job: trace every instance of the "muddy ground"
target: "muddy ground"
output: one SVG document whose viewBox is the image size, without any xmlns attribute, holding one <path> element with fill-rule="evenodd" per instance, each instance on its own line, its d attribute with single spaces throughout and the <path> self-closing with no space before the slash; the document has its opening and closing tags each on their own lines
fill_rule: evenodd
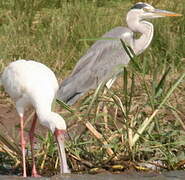
<svg viewBox="0 0 185 180">
<path fill-rule="evenodd" d="M 133 172 L 121 174 L 112 174 L 110 173 L 93 175 L 87 174 L 79 175 L 81 174 L 74 174 L 58 176 L 54 176 L 50 178 L 45 177 L 37 178 L 42 180 L 46 179 L 57 180 L 184 180 L 185 178 L 185 171 L 172 171 L 170 172 L 165 172 L 160 174 L 156 173 L 141 173 Z M 18 141 L 19 141 L 18 130 L 19 120 L 14 104 L 10 101 L 6 99 L 6 103 L 0 96 L 0 132 L 3 132 L 4 134 L 14 138 Z M 10 176 L 0 175 L 0 180 L 5 180 L 14 179 L 14 180 L 18 179 L 22 179 L 22 177 L 20 176 Z M 47 129 L 42 126 L 38 124 L 36 129 L 37 133 L 42 133 L 47 131 Z M 31 112 L 32 114 L 33 112 L 34 111 L 30 110 L 26 113 L 26 118 L 28 118 Z M 26 132 L 26 138 L 28 138 L 28 134 Z M 30 177 L 26 179 L 34 179 Z M 29 123 L 27 125 L 29 128 Z"/>
<path fill-rule="evenodd" d="M 75 174 L 63 175 L 61 176 L 57 175 L 50 178 L 45 177 L 37 178 L 35 179 L 41 180 L 50 180 L 48 179 L 55 180 L 184 180 L 185 178 L 185 171 L 170 171 L 172 172 L 167 172 L 160 174 L 152 173 L 154 174 L 149 174 L 135 173 L 131 173 L 125 174 L 127 173 L 121 174 L 108 174 L 110 173 L 104 174 L 90 175 L 85 174 L 81 175 Z M 22 179 L 22 177 L 14 176 L 0 176 L 0 180 L 9 180 L 11 179 L 15 180 Z M 26 179 L 31 180 L 36 178 L 27 177 L 29 178 Z"/>
<path fill-rule="evenodd" d="M 16 111 L 15 106 L 10 99 L 6 99 L 6 100 L 0 98 L 0 132 L 15 139 L 15 140 L 19 141 L 19 126 L 20 122 L 19 117 Z M 33 109 L 30 109 L 26 111 L 25 116 L 25 126 L 27 130 L 29 130 L 31 121 L 27 119 L 34 117 L 33 116 L 33 112 L 34 113 Z M 36 133 L 40 134 L 41 133 L 45 133 L 47 130 L 48 129 L 44 127 L 37 123 L 36 129 Z M 28 134 L 25 130 L 25 134 L 26 138 L 28 138 Z"/>
</svg>

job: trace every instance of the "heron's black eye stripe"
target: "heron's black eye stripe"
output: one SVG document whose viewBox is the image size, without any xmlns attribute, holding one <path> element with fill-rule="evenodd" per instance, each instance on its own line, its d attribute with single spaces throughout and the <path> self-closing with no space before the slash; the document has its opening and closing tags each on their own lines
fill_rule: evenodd
<svg viewBox="0 0 185 180">
<path fill-rule="evenodd" d="M 141 9 L 147 6 L 146 4 L 142 3 L 138 3 L 134 5 L 131 9 Z"/>
</svg>

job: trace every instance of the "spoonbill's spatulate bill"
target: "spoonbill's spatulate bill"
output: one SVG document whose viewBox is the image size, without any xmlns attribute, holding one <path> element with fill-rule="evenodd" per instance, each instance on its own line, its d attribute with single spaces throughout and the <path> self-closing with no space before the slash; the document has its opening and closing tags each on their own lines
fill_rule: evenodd
<svg viewBox="0 0 185 180">
<path fill-rule="evenodd" d="M 64 120 L 60 115 L 56 113 L 51 110 L 52 103 L 55 98 L 56 93 L 58 89 L 58 83 L 56 78 L 53 72 L 46 66 L 38 62 L 33 61 L 29 60 L 30 61 L 24 60 L 17 60 L 17 61 L 10 63 L 5 69 L 1 75 L 1 83 L 4 87 L 5 90 L 15 102 L 17 111 L 20 117 L 20 122 L 21 126 L 20 130 L 21 140 L 22 158 L 23 162 L 23 176 L 25 177 L 27 176 L 26 172 L 25 151 L 25 147 L 26 143 L 24 138 L 23 131 L 24 127 L 23 123 L 24 115 L 25 108 L 31 105 L 35 108 L 35 113 L 31 128 L 29 133 L 30 137 L 31 150 L 33 163 L 32 172 L 32 176 L 39 176 L 36 169 L 34 156 L 33 147 L 34 132 L 37 119 L 38 118 L 41 124 L 49 128 L 53 132 L 55 136 L 57 141 L 59 154 L 60 158 L 61 168 L 61 173 L 70 173 L 68 168 L 64 146 L 64 135 L 66 131 L 66 124 Z"/>
<path fill-rule="evenodd" d="M 120 74 L 120 65 L 127 65 L 130 59 L 128 55 L 122 46 L 120 39 L 130 46 L 136 55 L 141 54 L 150 44 L 153 37 L 154 29 L 153 24 L 144 19 L 150 19 L 163 17 L 174 16 L 178 16 L 182 15 L 173 12 L 157 9 L 150 5 L 146 3 L 139 2 L 134 5 L 127 13 L 126 20 L 128 27 L 116 27 L 111 30 L 103 35 L 102 37 L 110 40 L 99 40 L 94 43 L 90 48 L 85 55 L 81 57 L 72 72 L 70 76 L 65 79 L 61 84 L 59 90 L 57 94 L 57 99 L 66 103 L 70 105 L 74 104 L 79 98 L 91 89 L 97 88 L 100 83 L 105 83 L 109 89 L 115 80 L 117 75 Z M 141 34 L 140 38 L 136 39 L 135 40 L 134 36 L 135 31 Z"/>
</svg>

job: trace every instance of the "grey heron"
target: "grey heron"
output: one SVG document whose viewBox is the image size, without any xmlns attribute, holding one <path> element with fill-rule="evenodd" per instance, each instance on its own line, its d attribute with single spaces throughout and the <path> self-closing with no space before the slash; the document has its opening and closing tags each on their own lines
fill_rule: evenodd
<svg viewBox="0 0 185 180">
<path fill-rule="evenodd" d="M 109 89 L 120 72 L 115 68 L 119 65 L 127 65 L 130 59 L 128 55 L 122 46 L 121 41 L 100 39 L 95 42 L 90 48 L 85 55 L 81 57 L 71 74 L 60 85 L 59 90 L 57 94 L 57 99 L 66 103 L 70 105 L 74 104 L 81 96 L 91 89 L 96 89 L 101 82 L 105 83 Z M 103 35 L 102 38 L 114 38 L 121 39 L 129 45 L 132 49 L 135 55 L 141 54 L 150 44 L 152 40 L 154 32 L 153 24 L 145 20 L 146 19 L 158 18 L 162 17 L 171 16 L 182 16 L 176 13 L 164 10 L 156 9 L 152 6 L 146 3 L 139 2 L 134 5 L 127 13 L 126 20 L 128 27 L 116 27 L 111 30 Z M 137 39 L 134 38 L 134 33 L 138 32 L 142 35 Z"/>
</svg>

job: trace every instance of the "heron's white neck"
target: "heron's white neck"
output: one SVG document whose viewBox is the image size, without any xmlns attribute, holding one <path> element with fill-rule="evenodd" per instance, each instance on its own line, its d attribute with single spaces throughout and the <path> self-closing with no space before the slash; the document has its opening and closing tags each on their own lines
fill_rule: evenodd
<svg viewBox="0 0 185 180">
<path fill-rule="evenodd" d="M 150 44 L 153 37 L 154 31 L 153 25 L 147 21 L 141 20 L 138 18 L 137 17 L 131 18 L 128 17 L 127 20 L 128 27 L 134 32 L 138 32 L 142 34 L 141 35 L 140 38 L 136 39 L 133 39 L 132 45 L 131 45 L 135 54 L 138 55 L 142 53 L 149 45 Z"/>
</svg>

